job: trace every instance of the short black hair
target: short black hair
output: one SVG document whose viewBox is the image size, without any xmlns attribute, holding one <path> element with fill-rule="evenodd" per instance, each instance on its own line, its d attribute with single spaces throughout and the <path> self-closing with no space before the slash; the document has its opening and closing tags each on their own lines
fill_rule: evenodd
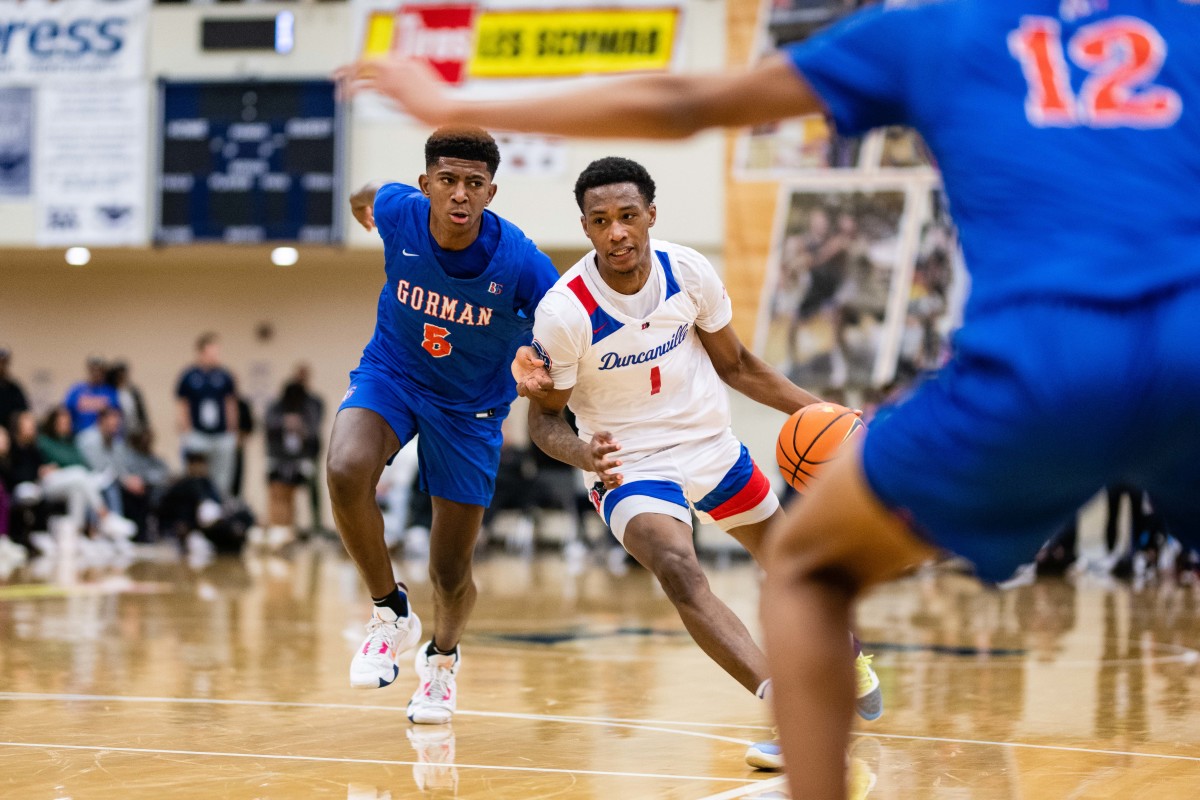
<svg viewBox="0 0 1200 800">
<path fill-rule="evenodd" d="M 494 139 L 487 131 L 475 127 L 447 126 L 435 130 L 427 140 L 425 146 L 425 161 L 427 169 L 436 164 L 439 159 L 445 157 L 484 162 L 490 175 L 494 177 L 501 161 L 499 149 Z"/>
<path fill-rule="evenodd" d="M 195 348 L 197 352 L 201 352 L 210 345 L 219 341 L 219 336 L 214 332 L 206 332 L 198 336 L 195 343 Z"/>
<path fill-rule="evenodd" d="M 648 205 L 654 203 L 656 184 L 644 166 L 632 160 L 622 157 L 611 156 L 592 161 L 580 174 L 575 185 L 575 197 L 580 210 L 584 211 L 583 204 L 584 194 L 590 189 L 614 184 L 627 183 L 634 183 Z"/>
</svg>

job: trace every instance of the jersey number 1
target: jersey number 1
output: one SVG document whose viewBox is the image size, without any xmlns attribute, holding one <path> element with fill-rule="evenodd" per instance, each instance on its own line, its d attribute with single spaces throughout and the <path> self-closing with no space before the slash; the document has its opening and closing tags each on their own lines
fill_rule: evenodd
<svg viewBox="0 0 1200 800">
<path fill-rule="evenodd" d="M 1065 51 L 1059 22 L 1052 17 L 1023 16 L 1020 27 L 1008 36 L 1009 50 L 1020 63 L 1029 86 L 1025 112 L 1031 123 L 1039 127 L 1074 127 L 1080 125 L 1097 128 L 1127 127 L 1142 128 L 1163 128 L 1175 124 L 1182 111 L 1182 100 L 1175 90 L 1153 84 L 1167 57 L 1167 45 L 1154 26 L 1136 17 L 1120 16 L 1081 27 L 1071 38 Z M 1073 95 L 1067 58 L 1068 53 L 1072 63 L 1090 73 L 1083 83 L 1078 97 Z"/>
<path fill-rule="evenodd" d="M 439 358 L 450 354 L 454 347 L 446 340 L 450 333 L 446 328 L 427 323 L 424 326 L 424 338 L 421 345 L 433 358 Z"/>
</svg>

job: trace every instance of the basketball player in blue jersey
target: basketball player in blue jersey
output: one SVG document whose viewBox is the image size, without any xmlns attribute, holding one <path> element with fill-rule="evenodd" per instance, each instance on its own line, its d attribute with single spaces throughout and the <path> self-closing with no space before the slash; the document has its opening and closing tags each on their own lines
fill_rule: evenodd
<svg viewBox="0 0 1200 800">
<path fill-rule="evenodd" d="M 844 797 L 843 766 L 854 686 L 837 647 L 860 593 L 944 549 L 972 559 L 981 578 L 999 581 L 1033 553 L 1090 496 L 1104 485 L 1128 480 L 1153 494 L 1174 534 L 1193 547 L 1200 542 L 1200 350 L 1195 345 L 1200 294 L 1200 221 L 1194 197 L 1200 166 L 1200 6 L 1189 0 L 947 0 L 872 7 L 746 71 L 716 75 L 646 76 L 518 102 L 472 103 L 448 97 L 422 66 L 402 61 L 354 65 L 342 77 L 391 96 L 418 118 L 578 136 L 679 137 L 710 126 L 750 125 L 824 111 L 843 136 L 890 124 L 912 125 L 923 135 L 939 163 L 972 278 L 971 294 L 950 363 L 874 423 L 859 448 L 838 459 L 769 547 L 763 613 L 777 712 L 793 798 Z"/>
<path fill-rule="evenodd" d="M 367 637 L 351 663 L 350 680 L 356 689 L 391 685 L 399 673 L 397 657 L 420 641 L 421 623 L 408 602 L 406 587 L 395 582 L 374 490 L 385 465 L 407 441 L 418 435 L 419 486 L 433 497 L 429 569 L 434 592 L 434 633 L 415 655 L 419 685 L 408 705 L 408 717 L 415 723 L 440 724 L 450 722 L 457 703 L 456 676 L 460 665 L 459 640 L 477 597 L 471 569 L 472 555 L 485 507 L 490 503 L 500 456 L 501 424 L 516 393 L 508 367 L 518 346 L 529 341 L 535 307 L 559 275 L 548 258 L 515 226 L 486 209 L 498 189 L 492 181 L 500 160 L 497 144 L 484 130 L 451 128 L 437 130 L 425 144 L 426 170 L 415 187 L 397 183 L 369 184 L 350 198 L 353 215 L 368 230 L 377 229 L 384 242 L 386 283 L 380 295 L 376 329 L 354 372 L 334 424 L 328 458 L 328 481 L 338 530 L 375 603 Z"/>
</svg>

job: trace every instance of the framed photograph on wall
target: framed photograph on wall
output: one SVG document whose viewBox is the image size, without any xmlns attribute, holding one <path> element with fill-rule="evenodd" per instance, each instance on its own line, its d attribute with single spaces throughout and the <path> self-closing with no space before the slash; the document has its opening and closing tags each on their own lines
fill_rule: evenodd
<svg viewBox="0 0 1200 800">
<path fill-rule="evenodd" d="M 761 357 L 781 370 L 795 383 L 830 399 L 860 398 L 865 390 L 883 385 L 894 373 L 898 334 L 903 325 L 912 263 L 918 242 L 912 205 L 913 187 L 902 182 L 872 186 L 859 181 L 859 186 L 808 183 L 783 185 L 778 206 L 772 258 L 765 283 L 755 347 Z"/>
</svg>

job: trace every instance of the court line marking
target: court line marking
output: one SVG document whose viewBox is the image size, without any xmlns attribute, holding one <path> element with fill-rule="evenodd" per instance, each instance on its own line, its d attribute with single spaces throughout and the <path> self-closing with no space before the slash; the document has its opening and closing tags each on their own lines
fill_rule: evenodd
<svg viewBox="0 0 1200 800">
<path fill-rule="evenodd" d="M 75 745 L 58 743 L 0 742 L 0 747 L 52 750 L 72 750 L 94 752 L 115 752 L 139 754 L 197 756 L 247 759 L 359 764 L 393 766 L 428 766 L 427 762 L 396 760 L 328 757 L 298 755 L 227 752 L 89 745 Z M 537 767 L 470 764 L 455 763 L 445 765 L 466 769 L 473 769 L 602 776 L 749 784 L 756 784 L 760 782 L 753 779 L 747 779 L 665 774 Z"/>
<path fill-rule="evenodd" d="M 786 782 L 786 776 L 781 776 L 761 781 L 751 786 L 736 787 L 726 791 L 700 798 L 700 800 L 732 800 L 744 797 L 753 793 L 767 791 L 784 786 Z"/>
<path fill-rule="evenodd" d="M 215 698 L 179 698 L 108 695 L 0 692 L 0 700 L 35 700 L 77 702 L 110 702 L 239 706 L 304 708 L 330 710 L 367 710 L 394 713 L 405 713 L 403 708 L 391 706 L 227 699 Z M 680 730 L 663 726 L 675 723 L 646 720 L 620 720 L 607 718 L 503 712 L 459 710 L 455 714 L 466 716 L 489 717 L 614 727 L 660 732 L 726 742 L 743 746 L 750 746 L 754 741 L 695 731 Z M 735 725 L 725 726 L 696 723 L 679 723 L 686 725 L 704 725 L 708 727 L 745 727 Z"/>
<path fill-rule="evenodd" d="M 203 698 L 179 698 L 109 695 L 0 692 L 0 700 L 110 702 L 217 705 L 263 707 L 283 707 L 344 710 L 364 710 L 403 713 L 403 709 L 390 706 Z M 858 737 L 1005 747 L 1099 755 L 1148 758 L 1200 762 L 1200 756 L 1194 756 L 1027 743 L 884 733 L 872 731 L 853 731 L 852 735 Z M 645 724 L 659 722 L 650 720 L 618 720 L 614 718 L 564 716 L 459 710 L 457 715 L 508 718 L 632 728 L 694 736 L 747 745 L 753 742 L 698 732 L 685 731 Z M 670 724 L 740 728 L 749 728 L 753 726 L 679 722 Z"/>
<path fill-rule="evenodd" d="M 852 735 L 864 738 L 895 739 L 904 740 L 977 745 L 1077 753 L 1093 755 L 1102 755 L 1200 762 L 1200 756 L 1193 756 L 1077 747 L 1062 745 L 1045 745 L 1028 743 L 965 739 L 942 737 L 878 733 L 863 731 L 854 731 Z"/>
</svg>

